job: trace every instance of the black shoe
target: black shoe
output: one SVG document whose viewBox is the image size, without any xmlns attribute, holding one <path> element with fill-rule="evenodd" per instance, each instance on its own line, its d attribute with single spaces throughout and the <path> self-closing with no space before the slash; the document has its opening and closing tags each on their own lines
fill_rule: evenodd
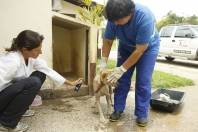
<svg viewBox="0 0 198 132">
<path fill-rule="evenodd" d="M 147 118 L 138 118 L 137 116 L 136 121 L 137 125 L 143 127 L 147 126 L 148 120 Z"/>
<path fill-rule="evenodd" d="M 118 121 L 121 117 L 122 112 L 117 111 L 119 112 L 114 111 L 110 116 L 109 120 L 113 122 L 114 122 Z"/>
</svg>

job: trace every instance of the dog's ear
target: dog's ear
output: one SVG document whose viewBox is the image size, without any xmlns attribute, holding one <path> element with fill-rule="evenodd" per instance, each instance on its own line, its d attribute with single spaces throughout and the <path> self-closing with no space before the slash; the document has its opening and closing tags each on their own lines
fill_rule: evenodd
<svg viewBox="0 0 198 132">
<path fill-rule="evenodd" d="M 101 78 L 103 81 L 106 77 L 107 78 L 108 73 L 103 73 L 101 74 Z"/>
<path fill-rule="evenodd" d="M 109 69 L 107 70 L 109 74 L 110 73 L 114 70 L 112 69 Z"/>
<path fill-rule="evenodd" d="M 101 72 L 104 74 L 110 74 L 112 71 L 112 69 L 105 69 L 105 70 Z"/>
</svg>

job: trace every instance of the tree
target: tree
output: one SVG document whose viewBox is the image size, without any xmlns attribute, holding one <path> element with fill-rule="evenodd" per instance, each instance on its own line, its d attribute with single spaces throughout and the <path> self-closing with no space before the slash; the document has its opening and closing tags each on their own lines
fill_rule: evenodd
<svg viewBox="0 0 198 132">
<path fill-rule="evenodd" d="M 183 23 L 194 24 L 198 24 L 198 17 L 195 15 L 189 17 L 177 16 L 174 12 L 170 11 L 171 12 L 168 12 L 166 16 L 161 20 L 157 23 L 157 26 L 158 30 L 162 29 L 160 28 L 169 24 L 178 24 Z"/>
<path fill-rule="evenodd" d="M 104 7 L 101 5 L 96 4 L 94 5 L 92 1 L 93 0 L 82 0 L 82 2 L 83 2 L 85 6 L 81 9 L 78 10 L 81 19 L 86 22 L 89 22 L 98 26 L 100 26 L 102 21 L 103 21 L 104 18 L 102 14 L 103 12 Z"/>
<path fill-rule="evenodd" d="M 195 15 L 188 17 L 185 19 L 186 23 L 195 24 L 195 25 L 198 24 L 198 17 Z"/>
</svg>

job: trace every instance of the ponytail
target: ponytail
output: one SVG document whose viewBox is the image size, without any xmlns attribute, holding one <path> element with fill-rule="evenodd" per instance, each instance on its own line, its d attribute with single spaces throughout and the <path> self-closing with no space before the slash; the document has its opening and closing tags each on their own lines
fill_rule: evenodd
<svg viewBox="0 0 198 132">
<path fill-rule="evenodd" d="M 13 51 L 17 51 L 18 49 L 17 42 L 16 38 L 13 38 L 11 47 L 10 48 L 6 48 L 5 51 L 9 52 Z"/>
</svg>

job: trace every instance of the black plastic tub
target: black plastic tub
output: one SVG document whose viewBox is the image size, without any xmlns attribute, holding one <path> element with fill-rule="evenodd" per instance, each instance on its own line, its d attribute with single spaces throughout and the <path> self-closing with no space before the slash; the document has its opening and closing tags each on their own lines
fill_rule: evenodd
<svg viewBox="0 0 198 132">
<path fill-rule="evenodd" d="M 157 89 L 157 90 L 153 92 L 151 98 L 150 102 L 150 106 L 154 109 L 170 112 L 172 112 L 180 106 L 183 102 L 184 97 L 185 93 L 180 91 L 169 90 L 165 89 Z M 163 94 L 168 95 L 170 99 L 167 101 L 168 100 L 164 100 L 160 99 L 160 95 Z"/>
</svg>

